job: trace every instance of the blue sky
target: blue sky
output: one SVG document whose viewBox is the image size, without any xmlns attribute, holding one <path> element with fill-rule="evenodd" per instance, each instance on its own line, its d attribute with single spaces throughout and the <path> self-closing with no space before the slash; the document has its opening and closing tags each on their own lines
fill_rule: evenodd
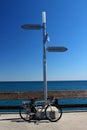
<svg viewBox="0 0 87 130">
<path fill-rule="evenodd" d="M 48 53 L 47 51 L 47 80 L 87 80 L 87 0 L 0 0 L 0 81 L 38 81 L 43 80 L 43 63 L 42 59 L 43 57 L 42 30 L 39 31 L 35 30 L 34 31 L 21 29 L 21 25 L 24 24 L 30 23 L 35 24 L 42 24 L 42 11 L 46 11 L 47 15 L 47 31 L 50 37 L 50 42 L 47 42 L 47 47 L 50 46 L 64 46 L 68 48 L 68 52 L 58 53 Z"/>
</svg>

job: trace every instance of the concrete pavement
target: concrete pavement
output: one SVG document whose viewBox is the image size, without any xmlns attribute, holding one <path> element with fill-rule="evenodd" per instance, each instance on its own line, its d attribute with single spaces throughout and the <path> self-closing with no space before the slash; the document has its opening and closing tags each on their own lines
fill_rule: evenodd
<svg viewBox="0 0 87 130">
<path fill-rule="evenodd" d="M 36 123 L 32 122 L 31 123 L 27 122 L 26 122 L 21 119 L 20 118 L 19 114 L 0 114 L 0 130 L 80 130 L 84 129 L 82 130 L 87 130 L 87 112 L 70 112 L 72 113 L 68 112 L 70 113 L 63 113 L 62 117 L 59 121 L 54 123 L 55 122 L 50 122 L 47 120 L 42 120 Z"/>
</svg>

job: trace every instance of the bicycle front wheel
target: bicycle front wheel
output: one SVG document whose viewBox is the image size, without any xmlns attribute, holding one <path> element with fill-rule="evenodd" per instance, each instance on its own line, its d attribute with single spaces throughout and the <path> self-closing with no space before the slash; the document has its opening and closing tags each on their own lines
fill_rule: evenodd
<svg viewBox="0 0 87 130">
<path fill-rule="evenodd" d="M 52 122 L 56 122 L 57 121 L 61 118 L 62 114 L 62 109 L 61 108 L 54 105 L 48 105 L 45 110 L 46 118 Z"/>
</svg>

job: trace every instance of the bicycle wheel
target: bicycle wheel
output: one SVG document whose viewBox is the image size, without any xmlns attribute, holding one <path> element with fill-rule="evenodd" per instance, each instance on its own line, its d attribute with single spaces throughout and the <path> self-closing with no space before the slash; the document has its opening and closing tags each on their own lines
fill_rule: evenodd
<svg viewBox="0 0 87 130">
<path fill-rule="evenodd" d="M 22 105 L 19 110 L 19 114 L 22 119 L 26 121 L 29 121 L 34 118 L 35 114 L 34 111 L 32 114 L 30 106 L 29 108 L 24 108 Z M 36 111 L 36 110 L 35 109 L 35 111 Z"/>
<path fill-rule="evenodd" d="M 61 108 L 54 105 L 48 105 L 45 110 L 46 118 L 52 122 L 56 122 L 57 121 L 61 118 L 62 114 L 62 109 Z"/>
</svg>

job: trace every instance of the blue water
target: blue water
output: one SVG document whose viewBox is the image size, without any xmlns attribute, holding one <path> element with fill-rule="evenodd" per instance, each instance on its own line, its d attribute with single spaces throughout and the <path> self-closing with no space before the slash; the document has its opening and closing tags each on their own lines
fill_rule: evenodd
<svg viewBox="0 0 87 130">
<path fill-rule="evenodd" d="M 17 81 L 19 82 L 0 82 L 0 91 L 27 91 L 31 90 L 34 91 L 39 90 L 43 90 L 43 82 L 41 81 L 31 81 L 27 82 L 29 81 L 21 82 Z M 87 88 L 87 81 L 49 81 L 47 82 L 48 90 L 86 90 Z"/>
<path fill-rule="evenodd" d="M 43 90 L 43 82 L 41 81 L 34 81 L 28 82 L 29 81 L 25 82 L 0 82 L 0 92 L 5 91 L 3 92 L 7 91 L 5 92 L 9 91 L 7 92 L 11 91 L 9 92 L 13 91 L 11 92 L 20 91 L 34 91 Z M 87 90 L 87 81 L 49 81 L 47 82 L 48 90 Z M 87 103 L 87 99 L 85 98 L 86 99 L 80 98 L 82 99 L 61 99 L 59 100 L 59 104 L 72 104 L 77 103 L 75 104 Z M 0 101 L 0 105 L 21 105 L 22 101 L 23 100 L 17 101 L 19 100 L 10 101 L 6 100 L 4 101 Z"/>
</svg>

